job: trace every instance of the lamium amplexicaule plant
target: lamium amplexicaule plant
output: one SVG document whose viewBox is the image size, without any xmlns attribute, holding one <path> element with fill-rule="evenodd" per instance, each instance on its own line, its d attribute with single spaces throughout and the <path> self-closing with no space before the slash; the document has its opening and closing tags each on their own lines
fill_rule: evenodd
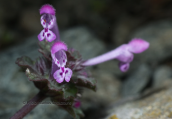
<svg viewBox="0 0 172 119">
<path fill-rule="evenodd" d="M 92 78 L 85 68 L 89 66 L 95 65 L 109 60 L 115 59 L 119 60 L 119 67 L 122 72 L 126 72 L 129 69 L 130 63 L 133 59 L 135 54 L 141 53 L 149 48 L 149 43 L 143 39 L 137 38 L 132 39 L 128 44 L 124 44 L 113 50 L 104 54 L 88 60 L 83 60 L 79 52 L 74 49 L 68 49 L 67 44 L 60 40 L 59 30 L 56 22 L 55 9 L 50 4 L 44 4 L 40 9 L 40 15 L 42 15 L 40 19 L 41 25 L 43 26 L 43 30 L 38 34 L 39 49 L 38 51 L 43 55 L 34 61 L 30 58 L 26 56 L 17 59 L 16 62 L 20 67 L 25 69 L 26 76 L 27 76 L 30 82 L 31 80 L 38 89 L 39 89 L 39 93 L 33 98 L 29 101 L 15 114 L 10 119 L 21 119 L 26 115 L 35 107 L 45 99 L 49 97 L 53 104 L 57 105 L 65 110 L 73 116 L 73 118 L 78 119 L 84 115 L 80 107 L 80 102 L 78 99 L 81 95 L 83 88 L 87 88 L 96 91 L 96 79 Z"/>
</svg>

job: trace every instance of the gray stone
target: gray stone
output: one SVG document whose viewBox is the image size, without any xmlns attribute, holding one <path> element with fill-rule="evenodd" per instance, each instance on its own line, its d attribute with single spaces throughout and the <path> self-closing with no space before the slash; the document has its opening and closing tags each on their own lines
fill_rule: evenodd
<svg viewBox="0 0 172 119">
<path fill-rule="evenodd" d="M 98 107 L 102 106 L 106 106 L 116 101 L 119 97 L 120 92 L 121 84 L 120 80 L 116 78 L 113 74 L 107 71 L 105 70 L 107 69 L 98 69 L 96 70 L 92 70 L 92 74 L 95 79 L 96 79 L 97 83 L 97 91 L 95 92 L 91 90 L 85 90 L 82 96 L 82 106 L 84 110 L 92 109 Z"/>
<path fill-rule="evenodd" d="M 154 73 L 153 78 L 153 86 L 156 87 L 160 87 L 166 83 L 168 82 L 172 82 L 171 77 L 172 79 L 172 71 L 171 67 L 165 66 L 161 66 L 157 68 Z"/>
<path fill-rule="evenodd" d="M 68 46 L 69 48 L 73 48 L 77 50 L 81 53 L 83 58 L 86 59 L 94 57 L 100 54 L 101 53 L 105 52 L 105 48 L 104 44 L 91 33 L 87 28 L 83 27 L 78 27 L 76 28 L 70 29 L 66 31 L 62 32 L 61 36 L 61 40 L 65 42 Z"/>
<path fill-rule="evenodd" d="M 122 86 L 122 96 L 126 97 L 129 96 L 138 94 L 147 84 L 150 78 L 151 74 L 151 69 L 145 64 L 141 64 L 143 65 L 140 65 L 138 69 L 130 75 L 128 77 L 124 82 Z"/>
<path fill-rule="evenodd" d="M 144 62 L 148 62 L 152 64 L 156 64 L 172 56 L 172 52 L 171 48 L 172 44 L 172 25 L 172 20 L 165 20 L 161 21 L 155 22 L 145 25 L 139 29 L 136 29 L 135 33 L 133 34 L 131 38 L 142 38 L 149 42 L 150 44 L 150 46 L 147 51 L 136 56 L 135 58 L 136 58 L 140 59 L 138 60 Z"/>
<path fill-rule="evenodd" d="M 115 106 L 108 109 L 110 110 L 107 111 L 109 114 L 106 119 L 143 119 L 171 119 L 172 117 L 171 110 L 172 112 L 172 97 L 171 95 L 172 91 L 171 84 L 165 87 L 168 89 L 165 89 L 155 92 L 152 94 L 140 99 L 141 100 L 134 100 L 131 102 L 127 102 L 124 104 L 119 105 L 121 106 Z M 117 118 L 112 118 L 112 117 L 116 117 Z"/>
<path fill-rule="evenodd" d="M 30 86 L 31 86 L 24 73 L 18 70 L 20 70 L 19 66 L 15 63 L 15 62 L 18 57 L 24 56 L 28 56 L 33 58 L 33 59 L 39 56 L 38 50 L 37 47 L 37 41 L 36 37 L 31 37 L 33 38 L 28 39 L 24 42 L 23 43 L 6 50 L 2 52 L 0 52 L 0 57 L 1 55 L 0 62 L 0 77 L 3 77 L 0 84 L 0 87 L 14 93 L 22 93 L 24 94 L 30 92 Z M 8 88 L 9 87 L 11 88 Z"/>
<path fill-rule="evenodd" d="M 120 70 L 118 64 L 119 66 L 119 61 L 115 60 L 111 60 L 106 62 L 105 62 L 97 65 L 97 68 L 105 71 L 114 75 L 118 77 L 120 77 L 126 74 L 127 73 L 125 73 L 121 71 Z"/>
</svg>

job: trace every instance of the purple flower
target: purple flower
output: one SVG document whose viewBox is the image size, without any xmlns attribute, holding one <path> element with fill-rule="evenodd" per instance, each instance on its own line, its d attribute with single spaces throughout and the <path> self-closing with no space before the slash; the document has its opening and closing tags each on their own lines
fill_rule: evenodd
<svg viewBox="0 0 172 119">
<path fill-rule="evenodd" d="M 54 43 L 54 44 L 51 49 L 51 53 L 53 61 L 53 63 L 55 63 L 57 67 L 53 67 L 56 69 L 51 71 L 55 71 L 53 73 L 53 77 L 55 78 L 58 83 L 62 83 L 64 80 L 64 78 L 66 82 L 69 82 L 72 75 L 72 70 L 68 68 L 65 68 L 66 63 L 67 61 L 67 57 L 65 51 L 67 51 L 67 47 L 64 43 L 59 41 L 59 42 Z"/>
<path fill-rule="evenodd" d="M 38 36 L 39 41 L 41 41 L 45 39 L 50 42 L 54 41 L 56 38 L 55 32 L 54 34 L 53 31 L 49 30 L 52 29 L 56 24 L 55 9 L 50 5 L 45 5 L 43 6 L 42 6 L 40 10 L 40 14 L 42 15 L 40 21 L 41 19 L 41 25 L 42 25 L 44 29 L 42 30 Z"/>
<path fill-rule="evenodd" d="M 129 69 L 130 63 L 133 59 L 134 57 L 133 53 L 141 53 L 147 49 L 148 49 L 149 45 L 150 44 L 146 41 L 142 39 L 140 39 L 136 38 L 132 40 L 127 44 L 122 45 L 115 49 L 109 52 L 94 58 L 90 59 L 86 61 L 81 65 L 85 66 L 89 66 L 98 64 L 112 59 L 118 59 L 120 61 L 119 64 L 120 69 L 122 72 L 126 72 Z"/>
<path fill-rule="evenodd" d="M 79 100 L 75 100 L 74 105 L 72 105 L 76 108 L 79 108 L 81 106 L 81 102 Z"/>
</svg>

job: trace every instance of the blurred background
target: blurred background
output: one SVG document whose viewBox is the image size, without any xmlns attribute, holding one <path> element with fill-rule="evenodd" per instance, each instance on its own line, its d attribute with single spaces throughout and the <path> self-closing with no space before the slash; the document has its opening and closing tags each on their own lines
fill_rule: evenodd
<svg viewBox="0 0 172 119">
<path fill-rule="evenodd" d="M 86 89 L 84 92 L 81 99 L 82 104 L 81 107 L 85 114 L 85 119 L 99 119 L 107 117 L 109 119 L 116 119 L 117 116 L 120 119 L 126 119 L 127 116 L 130 119 L 130 115 L 135 116 L 134 119 L 143 119 L 142 115 L 161 116 L 168 117 L 172 117 L 172 107 L 170 107 L 172 99 L 171 95 L 172 69 L 172 0 L 81 0 L 37 0 L 33 1 L 29 0 L 0 0 L 0 118 L 5 119 L 10 117 L 19 109 L 23 106 L 22 102 L 30 99 L 39 91 L 33 86 L 32 82 L 29 82 L 25 75 L 15 63 L 15 59 L 24 55 L 32 57 L 33 59 L 39 56 L 37 43 L 38 41 L 37 36 L 42 29 L 40 22 L 40 17 L 39 10 L 42 5 L 47 3 L 53 5 L 56 10 L 56 16 L 60 32 L 61 40 L 65 41 L 69 47 L 72 47 L 80 51 L 84 59 L 87 59 L 101 54 L 113 49 L 122 44 L 127 43 L 133 38 L 142 38 L 150 43 L 150 48 L 145 52 L 141 54 L 136 54 L 134 60 L 131 64 L 129 71 L 125 73 L 121 72 L 118 67 L 118 61 L 115 60 L 106 62 L 90 68 L 92 74 L 97 80 L 97 93 Z M 53 105 L 40 105 L 25 117 L 27 119 L 35 119 L 39 118 L 46 119 L 71 119 L 71 117 L 64 111 Z M 151 113 L 151 111 L 157 112 L 159 113 Z M 161 104 L 157 103 L 161 100 Z M 167 105 L 164 107 L 161 105 Z"/>
</svg>

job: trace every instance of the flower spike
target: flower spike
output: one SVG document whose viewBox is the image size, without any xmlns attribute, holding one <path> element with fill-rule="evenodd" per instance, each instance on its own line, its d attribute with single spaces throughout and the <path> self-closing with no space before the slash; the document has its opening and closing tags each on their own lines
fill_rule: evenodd
<svg viewBox="0 0 172 119">
<path fill-rule="evenodd" d="M 66 63 L 67 61 L 67 57 L 65 51 L 67 51 L 67 46 L 62 42 L 57 42 L 52 46 L 51 50 L 51 54 L 53 59 L 53 63 L 54 63 L 57 65 L 58 69 L 54 71 L 56 72 L 51 71 L 53 72 L 53 76 L 56 80 L 58 83 L 62 83 L 64 80 L 64 78 L 66 82 L 69 82 L 72 75 L 72 70 L 69 68 L 65 68 Z"/>
<path fill-rule="evenodd" d="M 119 65 L 120 69 L 122 72 L 126 72 L 129 68 L 129 63 L 133 60 L 134 56 L 133 53 L 141 53 L 145 51 L 149 47 L 149 43 L 146 41 L 142 39 L 134 38 L 136 39 L 134 39 L 127 44 L 122 45 L 115 49 L 109 52 L 94 58 L 90 59 L 86 61 L 81 65 L 85 66 L 89 66 L 98 64 L 112 59 L 118 59 L 120 61 Z"/>
<path fill-rule="evenodd" d="M 47 5 L 43 5 L 40 10 L 40 14 L 42 15 L 40 20 L 41 24 L 42 25 L 44 29 L 42 30 L 38 36 L 39 41 L 41 41 L 45 39 L 50 42 L 54 41 L 56 38 L 56 36 L 54 32 L 55 30 L 56 29 L 57 35 L 58 33 L 57 28 L 55 28 L 53 30 L 53 27 L 57 27 L 55 14 L 55 10 L 51 5 L 45 4 Z M 54 31 L 49 30 L 51 29 Z"/>
</svg>

